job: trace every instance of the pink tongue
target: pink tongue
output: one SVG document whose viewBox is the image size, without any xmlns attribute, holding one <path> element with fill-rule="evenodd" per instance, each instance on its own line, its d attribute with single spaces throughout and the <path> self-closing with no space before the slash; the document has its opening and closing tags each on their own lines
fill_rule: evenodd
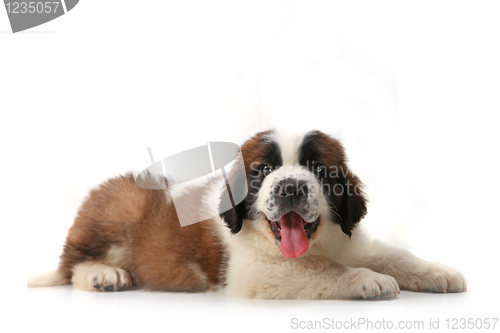
<svg viewBox="0 0 500 333">
<path fill-rule="evenodd" d="M 305 253 L 309 246 L 309 241 L 304 230 L 302 217 L 298 214 L 294 212 L 286 213 L 280 220 L 281 232 L 281 239 L 280 250 L 283 255 L 288 258 L 295 258 L 300 256 Z"/>
</svg>

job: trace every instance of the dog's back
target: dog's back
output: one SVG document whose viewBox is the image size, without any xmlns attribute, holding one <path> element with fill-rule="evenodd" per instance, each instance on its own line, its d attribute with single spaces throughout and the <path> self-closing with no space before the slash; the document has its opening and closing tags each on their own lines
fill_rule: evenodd
<svg viewBox="0 0 500 333">
<path fill-rule="evenodd" d="M 136 185 L 134 177 L 130 174 L 109 180 L 90 192 L 80 209 L 73 225 L 69 230 L 58 271 L 31 278 L 28 285 L 32 287 L 67 284 L 71 282 L 81 289 L 87 290 L 98 289 L 108 291 L 120 290 L 133 285 L 154 290 L 185 291 L 203 291 L 215 288 L 223 284 L 224 278 L 222 274 L 225 254 L 225 250 L 215 231 L 215 221 L 208 220 L 184 227 L 180 226 L 173 204 L 168 198 L 168 191 L 144 189 Z"/>
</svg>

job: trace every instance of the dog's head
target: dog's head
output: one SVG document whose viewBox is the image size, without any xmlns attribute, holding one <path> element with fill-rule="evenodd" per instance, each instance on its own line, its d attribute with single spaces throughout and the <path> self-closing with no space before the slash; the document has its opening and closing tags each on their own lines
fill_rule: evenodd
<svg viewBox="0 0 500 333">
<path fill-rule="evenodd" d="M 279 246 L 281 253 L 288 258 L 298 257 L 305 253 L 313 240 L 330 228 L 321 228 L 322 224 L 335 223 L 340 225 L 342 231 L 349 236 L 356 225 L 366 214 L 366 200 L 362 192 L 360 180 L 348 170 L 344 150 L 338 141 L 319 131 L 312 131 L 302 135 L 281 133 L 276 131 L 269 131 L 259 133 L 244 143 L 241 149 L 247 176 L 248 196 L 232 210 L 222 213 L 221 217 L 234 234 L 243 229 L 268 239 Z"/>
</svg>

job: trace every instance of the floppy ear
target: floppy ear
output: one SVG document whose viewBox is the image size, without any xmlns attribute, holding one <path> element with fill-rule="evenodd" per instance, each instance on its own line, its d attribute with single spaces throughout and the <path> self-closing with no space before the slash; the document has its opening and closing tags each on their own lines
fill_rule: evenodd
<svg viewBox="0 0 500 333">
<path fill-rule="evenodd" d="M 235 164 L 230 173 L 226 179 L 227 181 L 224 185 L 219 209 L 220 217 L 221 217 L 234 235 L 241 230 L 243 219 L 246 213 L 246 198 L 248 190 L 247 189 L 247 181 L 245 169 L 243 164 L 239 165 Z"/>
<path fill-rule="evenodd" d="M 236 205 L 236 207 L 229 210 L 220 214 L 221 219 L 222 218 L 226 225 L 231 231 L 231 233 L 235 234 L 239 232 L 240 231 L 242 227 L 242 223 L 245 212 L 245 206 L 244 202 L 239 203 L 241 204 Z"/>
<path fill-rule="evenodd" d="M 343 178 L 344 184 L 342 197 L 338 213 L 341 220 L 339 221 L 341 226 L 342 231 L 350 237 L 351 237 L 352 231 L 356 225 L 367 213 L 366 203 L 367 201 L 362 191 L 361 186 L 362 184 L 358 178 L 349 171 L 346 178 Z"/>
</svg>

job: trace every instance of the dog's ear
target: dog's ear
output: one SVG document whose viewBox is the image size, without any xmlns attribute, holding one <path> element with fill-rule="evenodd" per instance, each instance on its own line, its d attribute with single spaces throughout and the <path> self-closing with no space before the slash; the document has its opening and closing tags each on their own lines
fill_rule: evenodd
<svg viewBox="0 0 500 333">
<path fill-rule="evenodd" d="M 341 230 L 351 238 L 352 231 L 358 222 L 366 215 L 367 211 L 366 204 L 367 200 L 362 191 L 362 185 L 359 179 L 355 175 L 348 171 L 347 177 L 343 177 L 343 191 L 340 204 L 338 208 L 338 215 L 340 219 Z"/>
<path fill-rule="evenodd" d="M 220 214 L 221 219 L 222 218 L 226 225 L 231 231 L 231 233 L 235 234 L 239 232 L 242 227 L 243 219 L 245 212 L 245 205 L 244 201 L 232 208 Z M 221 205 L 225 204 L 221 202 Z"/>
<path fill-rule="evenodd" d="M 222 192 L 221 201 L 219 207 L 220 216 L 231 231 L 234 234 L 238 233 L 242 227 L 243 219 L 245 218 L 247 205 L 246 198 L 248 192 L 247 185 L 247 178 L 243 163 L 240 164 L 236 163 L 227 177 L 225 177 L 226 182 L 223 187 Z"/>
</svg>

